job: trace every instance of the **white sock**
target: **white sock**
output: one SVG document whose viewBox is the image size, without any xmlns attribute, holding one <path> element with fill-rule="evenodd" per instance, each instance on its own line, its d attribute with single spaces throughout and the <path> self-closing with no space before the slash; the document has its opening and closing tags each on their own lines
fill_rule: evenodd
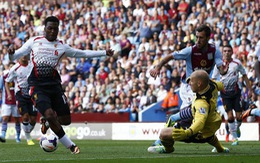
<svg viewBox="0 0 260 163">
<path fill-rule="evenodd" d="M 30 132 L 30 129 L 29 122 L 22 122 L 22 130 L 23 128 L 24 132 L 28 132 L 26 133 Z"/>
<path fill-rule="evenodd" d="M 75 143 L 73 143 L 69 137 L 65 134 L 62 138 L 59 139 L 60 142 L 67 148 L 69 148 L 73 145 L 75 145 Z"/>
<path fill-rule="evenodd" d="M 30 130 L 31 126 L 29 123 L 30 122 L 24 122 L 23 121 L 22 126 L 23 131 L 24 129 L 25 137 L 27 141 L 31 139 L 30 132 L 32 131 Z"/>
<path fill-rule="evenodd" d="M 29 122 L 28 127 L 30 131 L 30 132 L 34 129 L 35 125 L 31 125 Z"/>
<path fill-rule="evenodd" d="M 234 140 L 238 139 L 237 138 L 237 131 L 236 133 L 237 130 L 235 122 L 231 123 L 228 123 L 231 135 L 233 136 Z"/>
</svg>

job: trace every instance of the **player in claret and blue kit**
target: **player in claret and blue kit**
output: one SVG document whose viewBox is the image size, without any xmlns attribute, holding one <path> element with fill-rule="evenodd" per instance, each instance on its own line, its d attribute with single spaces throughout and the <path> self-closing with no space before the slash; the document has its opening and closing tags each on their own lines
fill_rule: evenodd
<svg viewBox="0 0 260 163">
<path fill-rule="evenodd" d="M 162 66 L 163 66 L 171 60 L 186 60 L 186 74 L 183 78 L 180 89 L 179 93 L 182 101 L 182 104 L 180 108 L 180 112 L 174 115 L 170 116 L 169 120 L 166 126 L 171 127 L 175 121 L 187 119 L 193 119 L 190 106 L 192 101 L 194 97 L 194 94 L 189 86 L 186 81 L 186 77 L 189 77 L 192 72 L 198 69 L 203 69 L 209 74 L 211 74 L 215 64 L 219 70 L 221 74 L 225 74 L 227 71 L 227 67 L 223 66 L 222 55 L 219 49 L 214 46 L 216 45 L 209 43 L 211 29 L 206 25 L 200 25 L 196 30 L 196 44 L 193 46 L 184 48 L 180 51 L 176 51 L 162 59 L 161 62 L 150 71 L 151 76 L 156 77 L 160 74 L 160 70 Z M 159 140 L 152 145 L 160 144 Z"/>
</svg>

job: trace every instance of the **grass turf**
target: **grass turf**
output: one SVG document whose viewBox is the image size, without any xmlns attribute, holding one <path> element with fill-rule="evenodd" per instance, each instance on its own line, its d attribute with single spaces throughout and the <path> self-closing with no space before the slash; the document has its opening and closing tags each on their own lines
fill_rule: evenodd
<svg viewBox="0 0 260 163">
<path fill-rule="evenodd" d="M 140 163 L 138 162 L 147 163 L 179 162 L 184 163 L 188 162 L 197 163 L 195 162 L 204 163 L 219 163 L 217 162 L 226 163 L 238 163 L 257 162 L 260 158 L 260 141 L 244 142 L 239 142 L 239 146 L 230 146 L 231 143 L 221 142 L 230 149 L 230 153 L 226 154 L 211 153 L 212 147 L 207 144 L 187 144 L 179 142 L 175 142 L 175 152 L 171 154 L 152 154 L 147 152 L 147 147 L 154 141 L 123 141 L 101 140 L 75 140 L 75 143 L 81 148 L 81 153 L 77 155 L 72 155 L 69 150 L 59 143 L 58 149 L 52 153 L 44 152 L 39 146 L 37 141 L 35 146 L 28 146 L 24 140 L 19 145 L 14 140 L 7 140 L 7 143 L 0 143 L 0 162 L 11 163 L 17 162 L 18 163 L 45 163 L 49 162 L 60 163 L 101 163 Z"/>
</svg>

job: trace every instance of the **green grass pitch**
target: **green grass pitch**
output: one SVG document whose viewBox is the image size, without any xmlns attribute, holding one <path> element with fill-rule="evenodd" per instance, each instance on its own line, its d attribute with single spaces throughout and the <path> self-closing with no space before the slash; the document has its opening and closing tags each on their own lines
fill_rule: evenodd
<svg viewBox="0 0 260 163">
<path fill-rule="evenodd" d="M 24 140 L 19 144 L 15 143 L 15 140 L 7 140 L 7 143 L 0 143 L 0 162 L 9 163 L 45 163 L 49 162 L 58 163 L 140 163 L 165 163 L 163 162 L 172 163 L 198 163 L 252 163 L 260 161 L 260 141 L 244 142 L 239 142 L 239 146 L 230 146 L 231 143 L 221 142 L 230 149 L 230 153 L 226 154 L 211 153 L 212 147 L 207 144 L 193 144 L 195 143 L 188 144 L 180 142 L 175 142 L 175 152 L 171 154 L 152 154 L 147 152 L 147 147 L 154 141 L 132 141 L 98 140 L 75 140 L 75 143 L 81 148 L 81 153 L 77 155 L 72 155 L 60 142 L 58 149 L 52 153 L 46 153 L 40 148 L 38 142 L 33 146 L 27 146 Z"/>
</svg>

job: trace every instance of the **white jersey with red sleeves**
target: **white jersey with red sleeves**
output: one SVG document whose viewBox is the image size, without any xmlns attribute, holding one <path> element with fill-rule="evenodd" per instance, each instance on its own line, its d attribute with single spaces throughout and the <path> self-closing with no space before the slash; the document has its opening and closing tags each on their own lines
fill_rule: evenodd
<svg viewBox="0 0 260 163">
<path fill-rule="evenodd" d="M 221 75 L 221 77 L 219 71 L 215 66 L 213 71 L 212 78 L 213 78 L 217 79 L 220 75 L 220 81 L 222 81 L 224 85 L 224 88 L 225 92 L 229 92 L 238 91 L 239 87 L 238 88 L 239 73 L 242 73 L 240 74 L 245 75 L 246 73 L 245 69 L 242 64 L 240 60 L 236 59 L 232 59 L 228 66 L 228 71 L 225 75 Z"/>
<path fill-rule="evenodd" d="M 103 50 L 97 51 L 86 50 L 82 50 L 73 48 L 66 44 L 62 44 L 64 42 L 57 40 L 49 42 L 44 36 L 37 36 L 31 38 L 27 41 L 25 43 L 22 47 L 15 51 L 15 54 L 13 55 L 13 59 L 19 58 L 28 54 L 30 54 L 30 64 L 32 64 L 31 69 L 28 80 L 28 85 L 45 85 L 60 84 L 61 81 L 60 76 L 57 70 L 58 64 L 62 57 L 65 56 L 79 58 L 85 58 L 105 56 L 107 51 Z"/>
<path fill-rule="evenodd" d="M 6 79 L 6 82 L 15 82 L 15 93 L 19 91 L 21 91 L 21 94 L 25 96 L 29 96 L 29 88 L 27 79 L 31 69 L 29 68 L 29 64 L 27 65 L 23 65 L 18 62 L 11 68 L 8 75 Z"/>
</svg>

